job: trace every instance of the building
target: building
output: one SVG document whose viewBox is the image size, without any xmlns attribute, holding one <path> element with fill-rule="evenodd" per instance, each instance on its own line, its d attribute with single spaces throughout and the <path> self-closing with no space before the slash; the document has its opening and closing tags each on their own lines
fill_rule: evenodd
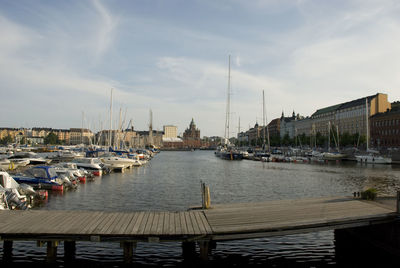
<svg viewBox="0 0 400 268">
<path fill-rule="evenodd" d="M 280 118 L 275 118 L 277 119 L 273 119 L 268 125 L 268 130 L 270 137 L 280 136 Z"/>
<path fill-rule="evenodd" d="M 293 138 L 297 135 L 296 124 L 298 120 L 304 119 L 304 117 L 299 115 L 298 113 L 297 116 L 293 110 L 292 116 L 290 117 L 285 117 L 283 111 L 280 120 L 280 137 L 283 138 L 287 135 L 290 137 L 288 138 Z"/>
<path fill-rule="evenodd" d="M 184 147 L 191 148 L 199 148 L 201 147 L 200 130 L 196 128 L 193 117 L 190 123 L 189 128 L 187 128 L 183 134 L 183 139 Z"/>
<path fill-rule="evenodd" d="M 400 147 L 400 106 L 393 109 L 384 113 L 378 113 L 370 117 L 370 127 L 369 125 L 371 135 L 370 140 L 370 146 L 377 148 L 389 148 Z"/>
<path fill-rule="evenodd" d="M 313 121 L 310 117 L 306 117 L 295 121 L 294 125 L 295 131 L 295 136 L 302 135 L 310 136 L 314 134 L 313 129 Z"/>
<path fill-rule="evenodd" d="M 164 135 L 163 133 L 163 138 L 177 138 L 178 132 L 177 126 L 169 125 L 165 125 L 164 127 L 163 125 L 163 129 Z"/>
<path fill-rule="evenodd" d="M 257 121 L 253 128 L 251 128 L 247 131 L 248 141 L 250 144 L 251 145 L 256 145 L 254 146 L 261 145 L 260 140 L 262 136 L 262 127 L 258 125 Z"/>
<path fill-rule="evenodd" d="M 73 145 L 82 144 L 91 144 L 93 139 L 94 135 L 89 129 L 77 128 L 70 128 L 70 140 L 69 144 Z"/>
<path fill-rule="evenodd" d="M 315 132 L 324 135 L 328 135 L 328 125 L 334 130 L 338 129 L 340 134 L 346 133 L 351 134 L 366 134 L 366 118 L 376 114 L 385 112 L 391 109 L 391 104 L 388 100 L 387 94 L 378 93 L 374 95 L 331 106 L 317 110 L 311 117 L 312 119 L 312 123 L 315 127 Z M 368 112 L 366 112 L 366 107 L 368 104 Z"/>
</svg>

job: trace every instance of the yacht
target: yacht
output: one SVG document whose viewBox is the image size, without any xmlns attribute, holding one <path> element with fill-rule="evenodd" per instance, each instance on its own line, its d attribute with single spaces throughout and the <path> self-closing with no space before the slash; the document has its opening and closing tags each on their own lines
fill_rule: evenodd
<svg viewBox="0 0 400 268">
<path fill-rule="evenodd" d="M 391 158 L 382 156 L 377 154 L 371 153 L 370 154 L 364 155 L 356 155 L 355 157 L 357 161 L 358 162 L 368 164 L 390 164 L 392 163 L 392 159 Z"/>
</svg>

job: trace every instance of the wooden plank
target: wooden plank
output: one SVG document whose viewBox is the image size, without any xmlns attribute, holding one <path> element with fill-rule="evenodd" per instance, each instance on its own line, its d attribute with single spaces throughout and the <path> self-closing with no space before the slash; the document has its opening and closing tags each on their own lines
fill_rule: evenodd
<svg viewBox="0 0 400 268">
<path fill-rule="evenodd" d="M 206 232 L 202 222 L 197 216 L 200 213 L 197 211 L 189 211 L 189 212 L 192 222 L 194 229 L 195 234 L 204 235 L 206 234 Z"/>
<path fill-rule="evenodd" d="M 121 234 L 127 234 L 127 230 L 130 225 L 135 222 L 137 218 L 139 213 L 138 212 L 134 212 L 132 213 L 128 213 L 126 214 L 130 216 L 127 218 L 126 218 L 125 222 L 121 227 Z"/>
<path fill-rule="evenodd" d="M 123 218 L 126 213 L 122 212 L 117 212 L 115 216 L 110 222 L 103 232 L 103 234 L 111 234 L 114 228 L 121 222 Z M 120 230 L 117 230 L 118 233 L 120 233 Z"/>
<path fill-rule="evenodd" d="M 145 218 L 147 213 L 145 212 L 140 212 L 138 216 L 137 220 L 133 226 L 133 228 L 131 230 L 130 234 L 135 235 L 139 234 L 139 231 L 141 231 L 145 228 L 141 229 L 142 223 L 143 221 L 145 226 L 147 219 L 147 218 Z M 146 216 L 148 217 L 148 215 Z"/>
<path fill-rule="evenodd" d="M 90 219 L 86 224 L 80 234 L 91 234 L 100 223 L 104 217 L 105 216 L 105 212 L 95 212 Z"/>
<path fill-rule="evenodd" d="M 103 214 L 102 218 L 100 218 L 96 226 L 96 227 L 91 230 L 90 234 L 95 235 L 100 235 L 101 233 L 100 231 L 104 228 L 104 224 L 105 225 L 109 222 L 113 215 L 113 213 L 107 212 Z"/>
<path fill-rule="evenodd" d="M 152 226 L 155 215 L 155 212 L 149 212 L 149 214 L 145 227 L 143 231 L 143 234 L 148 235 L 152 233 L 150 232 L 152 227 Z"/>
<path fill-rule="evenodd" d="M 176 230 L 175 215 L 177 213 L 168 213 L 169 221 L 168 229 L 166 230 L 166 234 L 169 235 L 174 235 L 176 234 Z"/>
<path fill-rule="evenodd" d="M 108 219 L 108 220 L 103 223 L 102 227 L 99 231 L 98 233 L 101 235 L 102 234 L 107 234 L 108 232 L 108 230 L 114 223 L 118 218 L 120 215 L 121 214 L 117 212 L 113 212 L 109 218 Z"/>
<path fill-rule="evenodd" d="M 175 230 L 175 234 L 178 235 L 182 235 L 183 233 L 182 225 L 181 222 L 180 218 L 180 214 L 179 212 L 175 212 L 174 215 L 175 227 L 176 225 Z"/>
<path fill-rule="evenodd" d="M 70 224 L 70 227 L 66 230 L 65 231 L 66 234 L 82 234 L 87 225 L 89 224 L 94 216 L 98 214 L 98 212 L 83 212 L 80 218 L 75 220 L 74 222 Z"/>
<path fill-rule="evenodd" d="M 195 212 L 191 212 L 191 216 L 196 218 L 195 219 L 195 220 L 197 224 L 198 230 L 197 229 L 198 234 L 202 234 L 204 235 L 208 233 L 206 229 L 206 227 L 205 227 L 200 215 L 201 212 L 197 212 L 197 211 Z"/>
<path fill-rule="evenodd" d="M 148 223 L 148 219 L 151 213 L 149 212 L 145 212 L 143 216 L 142 221 L 140 222 L 136 233 L 139 235 L 143 235 L 144 232 L 146 228 L 146 226 Z"/>
<path fill-rule="evenodd" d="M 155 234 L 160 235 L 166 234 L 163 232 L 165 221 L 165 214 L 167 213 L 163 212 L 159 212 L 158 215 L 159 213 L 159 219 L 155 230 Z"/>
<path fill-rule="evenodd" d="M 212 234 L 213 232 L 212 228 L 207 219 L 205 214 L 203 213 L 205 212 L 201 212 L 199 215 L 201 219 L 206 230 L 207 234 Z"/>
<path fill-rule="evenodd" d="M 119 220 L 115 223 L 109 231 L 109 233 L 114 234 L 123 234 L 127 225 L 128 225 L 134 214 L 132 213 L 128 213 L 124 212 L 126 213 L 121 213 Z"/>
<path fill-rule="evenodd" d="M 186 211 L 188 212 L 183 212 L 185 217 L 187 227 L 188 231 L 189 234 L 194 235 L 195 233 L 193 223 L 190 216 L 190 212 Z"/>
<path fill-rule="evenodd" d="M 48 212 L 40 215 L 38 215 L 26 223 L 31 224 L 22 228 L 24 229 L 19 231 L 20 232 L 24 232 L 28 233 L 41 234 L 55 233 L 57 229 L 53 226 L 60 223 L 60 217 L 62 217 L 65 212 L 61 211 L 46 211 Z"/>
<path fill-rule="evenodd" d="M 189 232 L 187 228 L 185 216 L 184 212 L 179 212 L 179 217 L 181 229 L 181 233 L 179 234 L 184 235 L 190 234 L 189 233 Z"/>
<path fill-rule="evenodd" d="M 151 234 L 156 234 L 157 230 L 158 223 L 160 220 L 160 213 L 158 212 L 153 212 L 153 218 L 151 226 L 149 229 L 148 233 Z"/>
<path fill-rule="evenodd" d="M 135 212 L 133 217 L 126 227 L 124 233 L 124 234 L 128 235 L 132 235 L 133 233 L 134 226 L 136 225 L 137 221 L 141 221 L 140 217 L 143 217 L 144 212 Z"/>
<path fill-rule="evenodd" d="M 163 231 L 161 232 L 165 235 L 171 235 L 170 230 L 170 226 L 171 222 L 170 221 L 170 217 L 171 213 L 169 212 L 165 212 L 164 217 Z"/>
<path fill-rule="evenodd" d="M 57 232 L 55 233 L 65 233 L 75 221 L 79 221 L 83 214 L 81 214 L 83 213 L 78 211 L 68 212 L 68 211 L 63 213 L 57 218 L 58 222 L 55 222 L 53 226 L 54 228 L 53 230 Z"/>
<path fill-rule="evenodd" d="M 31 210 L 33 211 L 26 211 L 16 214 L 9 214 L 9 215 L 11 219 L 10 223 L 6 223 L 0 228 L 0 232 L 5 234 L 10 233 L 22 233 L 27 227 L 32 226 L 32 225 L 31 221 L 45 214 L 45 211 L 35 211 Z"/>
</svg>

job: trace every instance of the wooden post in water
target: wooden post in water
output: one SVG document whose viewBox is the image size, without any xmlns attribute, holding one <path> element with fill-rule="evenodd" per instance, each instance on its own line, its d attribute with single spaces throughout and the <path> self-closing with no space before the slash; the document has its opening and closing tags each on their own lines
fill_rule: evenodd
<svg viewBox="0 0 400 268">
<path fill-rule="evenodd" d="M 134 242 L 121 242 L 121 247 L 123 247 L 124 257 L 124 263 L 129 264 L 133 262 L 133 258 L 134 250 L 136 247 L 136 243 Z"/>
<path fill-rule="evenodd" d="M 74 241 L 64 241 L 64 256 L 65 262 L 70 262 L 74 260 L 75 259 L 76 247 L 76 242 Z"/>
<path fill-rule="evenodd" d="M 4 261 L 8 261 L 11 260 L 12 256 L 13 245 L 13 241 L 11 240 L 4 240 L 3 245 L 3 259 Z"/>
<path fill-rule="evenodd" d="M 188 241 L 184 241 L 183 243 L 182 241 L 182 254 L 184 259 L 187 260 L 192 260 L 196 254 L 196 246 L 195 242 Z"/>
<path fill-rule="evenodd" d="M 58 241 L 47 241 L 47 253 L 46 262 L 49 263 L 53 263 L 55 262 L 57 257 L 57 253 Z"/>
<path fill-rule="evenodd" d="M 200 249 L 200 259 L 204 261 L 206 261 L 208 260 L 208 256 L 210 251 L 210 242 L 208 241 L 200 241 L 198 242 Z"/>
<path fill-rule="evenodd" d="M 396 206 L 396 211 L 399 215 L 400 213 L 400 191 L 397 191 Z"/>
</svg>

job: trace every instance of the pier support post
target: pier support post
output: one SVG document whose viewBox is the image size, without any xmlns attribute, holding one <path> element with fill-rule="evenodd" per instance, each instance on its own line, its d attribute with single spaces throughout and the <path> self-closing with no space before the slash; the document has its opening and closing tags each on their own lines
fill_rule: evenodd
<svg viewBox="0 0 400 268">
<path fill-rule="evenodd" d="M 53 263 L 55 262 L 57 257 L 57 253 L 58 241 L 47 241 L 47 255 L 46 262 L 49 263 Z"/>
<path fill-rule="evenodd" d="M 183 243 L 182 241 L 182 253 L 183 257 L 185 260 L 189 260 L 194 259 L 194 258 L 196 254 L 196 246 L 195 242 L 184 241 Z"/>
<path fill-rule="evenodd" d="M 6 261 L 6 262 L 11 260 L 12 256 L 13 245 L 13 241 L 11 240 L 4 240 L 3 245 L 3 260 Z"/>
<path fill-rule="evenodd" d="M 134 251 L 136 248 L 136 243 L 134 242 L 121 242 L 121 247 L 123 247 L 124 257 L 124 262 L 125 264 L 129 264 L 133 262 L 133 257 Z"/>
<path fill-rule="evenodd" d="M 76 249 L 76 242 L 74 241 L 64 241 L 64 258 L 65 262 L 70 262 L 74 260 L 75 259 Z"/>
<path fill-rule="evenodd" d="M 396 206 L 396 211 L 399 215 L 400 213 L 400 191 L 397 191 Z"/>
<path fill-rule="evenodd" d="M 210 241 L 199 241 L 200 253 L 200 259 L 204 261 L 206 261 L 208 260 L 208 256 L 210 252 L 211 247 L 210 246 Z"/>
</svg>

